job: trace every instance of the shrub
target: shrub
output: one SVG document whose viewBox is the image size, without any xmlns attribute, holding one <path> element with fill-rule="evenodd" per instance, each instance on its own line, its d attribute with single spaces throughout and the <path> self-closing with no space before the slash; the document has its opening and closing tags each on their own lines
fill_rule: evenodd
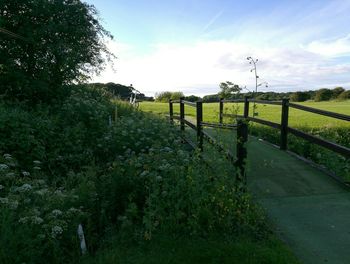
<svg viewBox="0 0 350 264">
<path fill-rule="evenodd" d="M 338 95 L 337 99 L 341 101 L 347 100 L 350 99 L 350 90 L 346 90 L 348 91 L 343 91 L 342 93 Z"/>
<path fill-rule="evenodd" d="M 307 100 L 311 99 L 310 96 L 311 95 L 307 92 L 303 92 L 300 91 L 293 93 L 290 95 L 290 100 L 294 102 L 303 102 Z"/>
<path fill-rule="evenodd" d="M 333 95 L 332 90 L 324 88 L 323 89 L 317 90 L 315 96 L 314 100 L 317 102 L 322 101 L 327 101 L 331 99 Z"/>
</svg>

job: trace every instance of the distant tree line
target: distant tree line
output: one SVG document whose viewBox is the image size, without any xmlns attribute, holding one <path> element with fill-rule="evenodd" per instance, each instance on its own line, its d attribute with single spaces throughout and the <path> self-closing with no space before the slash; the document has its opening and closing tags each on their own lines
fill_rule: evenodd
<svg viewBox="0 0 350 264">
<path fill-rule="evenodd" d="M 103 89 L 107 91 L 113 96 L 119 99 L 124 100 L 128 100 L 130 97 L 133 91 L 131 86 L 127 86 L 120 84 L 118 84 L 111 82 L 107 83 L 97 83 L 85 84 L 85 86 L 98 88 L 99 89 Z M 139 100 L 146 101 L 154 101 L 154 97 L 147 97 L 142 93 L 137 95 L 137 99 Z"/>
<path fill-rule="evenodd" d="M 290 98 L 291 101 L 296 102 L 301 102 L 309 100 L 313 100 L 317 102 L 323 101 L 336 100 L 342 101 L 350 99 L 350 90 L 346 90 L 342 87 L 337 87 L 333 89 L 324 88 L 317 90 L 302 91 L 292 92 L 260 92 L 254 93 L 250 92 L 246 93 L 232 93 L 225 97 L 224 98 L 222 92 L 215 94 L 207 95 L 203 97 L 203 102 L 217 102 L 220 98 L 231 99 L 242 99 L 246 96 L 260 100 L 281 100 L 284 98 Z"/>
<path fill-rule="evenodd" d="M 182 93 L 184 92 L 177 92 L 163 91 L 165 92 L 156 93 L 155 97 L 155 101 L 158 102 L 169 102 L 170 99 L 174 100 L 178 100 L 182 97 L 184 97 L 184 99 L 188 101 L 195 102 L 201 99 L 200 97 L 194 95 L 186 96 Z"/>
</svg>

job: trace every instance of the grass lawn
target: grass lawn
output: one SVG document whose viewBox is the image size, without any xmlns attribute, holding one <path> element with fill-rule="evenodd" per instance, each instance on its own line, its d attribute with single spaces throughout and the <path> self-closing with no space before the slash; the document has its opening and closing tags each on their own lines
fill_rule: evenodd
<svg viewBox="0 0 350 264">
<path fill-rule="evenodd" d="M 95 256 L 86 259 L 85 264 L 95 263 L 106 264 L 112 263 L 139 264 L 171 264 L 193 264 L 222 263 L 259 264 L 263 263 L 270 264 L 284 263 L 288 264 L 299 263 L 286 246 L 280 241 L 274 238 L 270 238 L 262 241 L 252 241 L 246 238 L 238 238 L 234 241 L 227 241 L 221 236 L 214 237 L 206 239 L 196 238 L 176 238 L 169 236 L 159 236 L 149 241 L 144 241 L 138 242 L 127 239 L 114 239 L 112 243 L 103 250 L 98 252 Z"/>
<path fill-rule="evenodd" d="M 350 123 L 345 121 L 335 119 L 291 108 L 289 109 L 289 125 L 292 127 L 309 127 L 318 128 L 326 126 L 335 127 L 350 127 Z M 350 115 L 350 101 L 336 102 L 338 101 L 322 102 L 313 102 L 308 102 L 300 103 L 300 104 L 311 107 L 349 115 Z M 279 123 L 281 119 L 281 106 L 257 104 L 257 112 L 259 118 Z M 139 108 L 143 111 L 161 114 L 169 114 L 169 103 L 141 102 Z M 219 103 L 203 103 L 203 112 L 204 121 L 213 122 L 218 122 L 219 110 Z M 234 113 L 243 114 L 243 104 L 239 103 L 226 103 L 224 106 L 224 113 Z M 188 116 L 195 116 L 195 108 L 189 106 L 185 106 L 185 114 Z M 174 104 L 174 114 L 179 113 L 179 104 Z M 252 102 L 250 105 L 250 113 L 254 112 Z"/>
</svg>

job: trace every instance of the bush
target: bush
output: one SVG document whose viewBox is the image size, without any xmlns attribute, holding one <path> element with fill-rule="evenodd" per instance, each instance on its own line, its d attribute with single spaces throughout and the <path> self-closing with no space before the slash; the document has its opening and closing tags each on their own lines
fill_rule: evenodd
<svg viewBox="0 0 350 264">
<path fill-rule="evenodd" d="M 237 234 L 242 232 L 260 236 L 266 233 L 264 215 L 253 205 L 249 196 L 240 194 L 235 191 L 231 167 L 217 173 L 222 164 L 219 158 L 212 158 L 219 164 L 217 169 L 206 167 L 196 154 L 187 152 L 180 139 L 178 129 L 169 125 L 166 121 L 150 115 L 134 111 L 130 106 L 124 103 L 117 103 L 118 113 L 114 121 L 109 125 L 109 117 L 114 109 L 108 98 L 99 90 L 76 87 L 68 98 L 62 104 L 30 110 L 18 106 L 1 104 L 0 121 L 7 122 L 8 126 L 1 126 L 0 173 L 0 263 L 37 263 L 44 259 L 51 263 L 78 263 L 80 258 L 79 245 L 76 233 L 77 225 L 82 222 L 90 252 L 96 250 L 109 230 L 123 231 L 140 239 L 151 239 L 154 234 L 165 230 L 174 234 L 182 233 L 203 236 L 215 231 Z"/>
<path fill-rule="evenodd" d="M 307 100 L 311 99 L 310 94 L 308 92 L 304 92 L 298 91 L 299 92 L 292 93 L 290 96 L 290 100 L 294 102 L 303 102 Z"/>
<path fill-rule="evenodd" d="M 337 99 L 341 101 L 347 100 L 350 99 L 350 90 L 346 90 L 348 91 L 343 91 L 342 93 L 338 95 Z"/>
<path fill-rule="evenodd" d="M 346 90 L 342 87 L 337 87 L 333 89 L 332 88 L 332 92 L 333 96 L 332 94 L 332 99 L 337 99 L 339 95 L 345 91 Z"/>
<path fill-rule="evenodd" d="M 322 101 L 327 101 L 331 99 L 333 95 L 332 90 L 324 88 L 323 89 L 317 90 L 315 96 L 314 100 L 317 102 Z"/>
</svg>

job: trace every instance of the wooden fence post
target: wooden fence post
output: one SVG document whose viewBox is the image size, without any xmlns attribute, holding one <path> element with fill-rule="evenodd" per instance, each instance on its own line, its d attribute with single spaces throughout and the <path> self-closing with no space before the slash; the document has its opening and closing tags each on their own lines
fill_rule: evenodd
<svg viewBox="0 0 350 264">
<path fill-rule="evenodd" d="M 173 123 L 173 103 L 171 98 L 169 101 L 169 113 L 170 123 Z"/>
<path fill-rule="evenodd" d="M 196 108 L 197 126 L 197 138 L 198 146 L 201 151 L 203 151 L 203 137 L 202 128 L 202 124 L 201 124 L 203 120 L 203 106 L 202 101 L 197 101 L 196 104 Z"/>
<path fill-rule="evenodd" d="M 247 96 L 245 96 L 244 99 L 244 118 L 248 118 L 249 116 L 249 99 L 248 101 L 249 97 Z"/>
<path fill-rule="evenodd" d="M 237 157 L 236 166 L 237 170 L 236 175 L 236 180 L 238 184 L 242 183 L 244 187 L 246 184 L 246 173 L 245 171 L 247 154 L 246 143 L 248 139 L 248 126 L 245 120 L 239 119 L 237 121 L 237 146 L 236 153 Z"/>
<path fill-rule="evenodd" d="M 223 106 L 224 102 L 222 101 L 225 99 L 221 98 L 219 100 L 219 123 L 222 124 L 223 122 Z"/>
<path fill-rule="evenodd" d="M 185 129 L 185 125 L 184 120 L 185 116 L 184 101 L 184 97 L 181 97 L 180 100 L 180 123 L 181 131 L 184 131 Z"/>
<path fill-rule="evenodd" d="M 281 140 L 280 149 L 282 150 L 286 150 L 287 148 L 287 143 L 288 125 L 289 107 L 289 99 L 283 99 L 282 102 L 282 106 L 281 125 Z"/>
</svg>

